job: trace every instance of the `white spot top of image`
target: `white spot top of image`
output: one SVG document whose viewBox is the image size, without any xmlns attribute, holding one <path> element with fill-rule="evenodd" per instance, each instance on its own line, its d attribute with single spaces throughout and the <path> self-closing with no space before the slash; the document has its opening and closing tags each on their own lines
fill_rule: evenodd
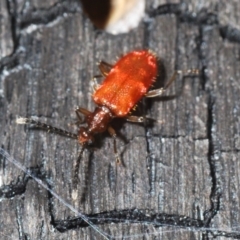
<svg viewBox="0 0 240 240">
<path fill-rule="evenodd" d="M 105 28 L 106 31 L 112 34 L 117 34 L 126 33 L 130 31 L 131 29 L 136 28 L 143 17 L 144 16 L 145 4 L 145 0 L 112 0 L 111 3 L 111 9 L 108 21 L 107 22 Z"/>
<path fill-rule="evenodd" d="M 145 0 L 103 0 L 99 1 L 91 0 L 81 0 L 82 7 L 85 13 L 90 19 L 96 27 L 104 30 L 109 33 L 114 34 L 128 33 L 132 29 L 138 26 L 139 23 L 144 16 L 145 6 Z"/>
</svg>

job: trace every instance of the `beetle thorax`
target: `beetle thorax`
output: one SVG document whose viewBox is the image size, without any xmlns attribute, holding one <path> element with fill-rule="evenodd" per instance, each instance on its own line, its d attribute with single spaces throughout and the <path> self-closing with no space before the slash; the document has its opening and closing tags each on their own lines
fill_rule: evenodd
<svg viewBox="0 0 240 240">
<path fill-rule="evenodd" d="M 78 139 L 81 145 L 90 144 L 94 141 L 93 135 L 106 131 L 108 127 L 111 120 L 112 120 L 113 116 L 109 109 L 107 107 L 103 106 L 99 106 L 95 108 L 94 112 L 93 112 L 86 116 L 85 120 L 87 124 L 87 127 L 81 127 L 78 134 Z"/>
</svg>

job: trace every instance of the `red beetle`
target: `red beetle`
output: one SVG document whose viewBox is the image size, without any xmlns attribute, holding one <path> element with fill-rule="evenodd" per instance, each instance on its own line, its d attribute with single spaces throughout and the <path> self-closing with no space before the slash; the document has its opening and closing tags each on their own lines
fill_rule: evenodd
<svg viewBox="0 0 240 240">
<path fill-rule="evenodd" d="M 158 63 L 157 58 L 150 50 L 137 50 L 126 54 L 116 62 L 113 66 L 105 62 L 101 61 L 99 66 L 102 76 L 106 77 L 100 86 L 96 83 L 96 76 L 94 79 L 94 87 L 95 91 L 93 95 L 93 101 L 98 105 L 93 112 L 83 108 L 77 108 L 76 113 L 80 123 L 86 123 L 86 127 L 80 127 L 78 134 L 74 134 L 69 132 L 34 120 L 30 118 L 17 118 L 17 124 L 34 124 L 34 126 L 49 131 L 77 139 L 82 146 L 75 168 L 75 172 L 74 181 L 77 182 L 78 178 L 78 173 L 81 156 L 85 148 L 94 141 L 94 135 L 103 132 L 107 130 L 114 139 L 114 150 L 117 162 L 120 161 L 116 146 L 116 135 L 115 131 L 110 124 L 113 118 L 125 118 L 129 121 L 136 122 L 143 122 L 146 118 L 139 116 L 130 115 L 130 112 L 142 97 L 155 97 L 161 95 L 164 91 L 175 79 L 177 74 L 183 73 L 180 71 L 176 71 L 172 77 L 163 88 L 150 91 L 149 90 L 156 78 L 158 72 L 157 67 Z M 80 113 L 86 116 L 83 122 L 81 121 Z M 188 70 L 188 73 L 197 73 L 196 70 Z"/>
<path fill-rule="evenodd" d="M 143 51 L 134 51 L 129 53 L 124 56 L 113 66 L 112 66 L 104 62 L 99 63 L 99 68 L 103 76 L 107 76 L 106 77 L 102 84 L 98 87 L 95 81 L 94 87 L 96 91 L 94 92 L 93 97 L 94 102 L 98 105 L 93 113 L 87 110 L 79 107 L 76 111 L 81 113 L 86 116 L 87 127 L 81 127 L 79 131 L 78 138 L 81 145 L 84 145 L 93 142 L 93 135 L 108 130 L 110 134 L 114 137 L 116 136 L 114 129 L 109 125 L 112 119 L 117 117 L 122 118 L 126 118 L 129 120 L 143 121 L 137 117 L 129 116 L 131 110 L 146 93 L 155 80 L 157 73 L 157 59 L 155 55 L 148 51 L 141 50 Z"/>
</svg>

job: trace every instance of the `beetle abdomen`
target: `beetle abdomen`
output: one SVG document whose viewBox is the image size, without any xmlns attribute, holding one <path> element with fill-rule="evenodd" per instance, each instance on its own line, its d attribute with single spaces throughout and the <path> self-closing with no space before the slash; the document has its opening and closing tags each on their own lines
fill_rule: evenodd
<svg viewBox="0 0 240 240">
<path fill-rule="evenodd" d="M 113 67 L 103 82 L 93 95 L 94 102 L 98 105 L 103 105 L 109 108 L 114 115 L 118 117 L 123 117 L 129 114 L 130 111 L 136 104 L 146 93 L 153 83 L 157 75 L 157 60 L 156 56 L 152 53 L 146 50 L 139 51 L 134 51 L 127 54 L 120 59 Z"/>
</svg>

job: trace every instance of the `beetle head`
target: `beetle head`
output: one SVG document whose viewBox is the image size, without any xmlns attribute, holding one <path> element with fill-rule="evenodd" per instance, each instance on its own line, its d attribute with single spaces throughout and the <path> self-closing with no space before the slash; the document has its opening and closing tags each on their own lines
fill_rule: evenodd
<svg viewBox="0 0 240 240">
<path fill-rule="evenodd" d="M 94 139 L 92 135 L 87 129 L 88 128 L 82 127 L 79 130 L 78 136 L 78 140 L 79 142 L 82 146 L 92 144 L 94 141 Z"/>
</svg>

